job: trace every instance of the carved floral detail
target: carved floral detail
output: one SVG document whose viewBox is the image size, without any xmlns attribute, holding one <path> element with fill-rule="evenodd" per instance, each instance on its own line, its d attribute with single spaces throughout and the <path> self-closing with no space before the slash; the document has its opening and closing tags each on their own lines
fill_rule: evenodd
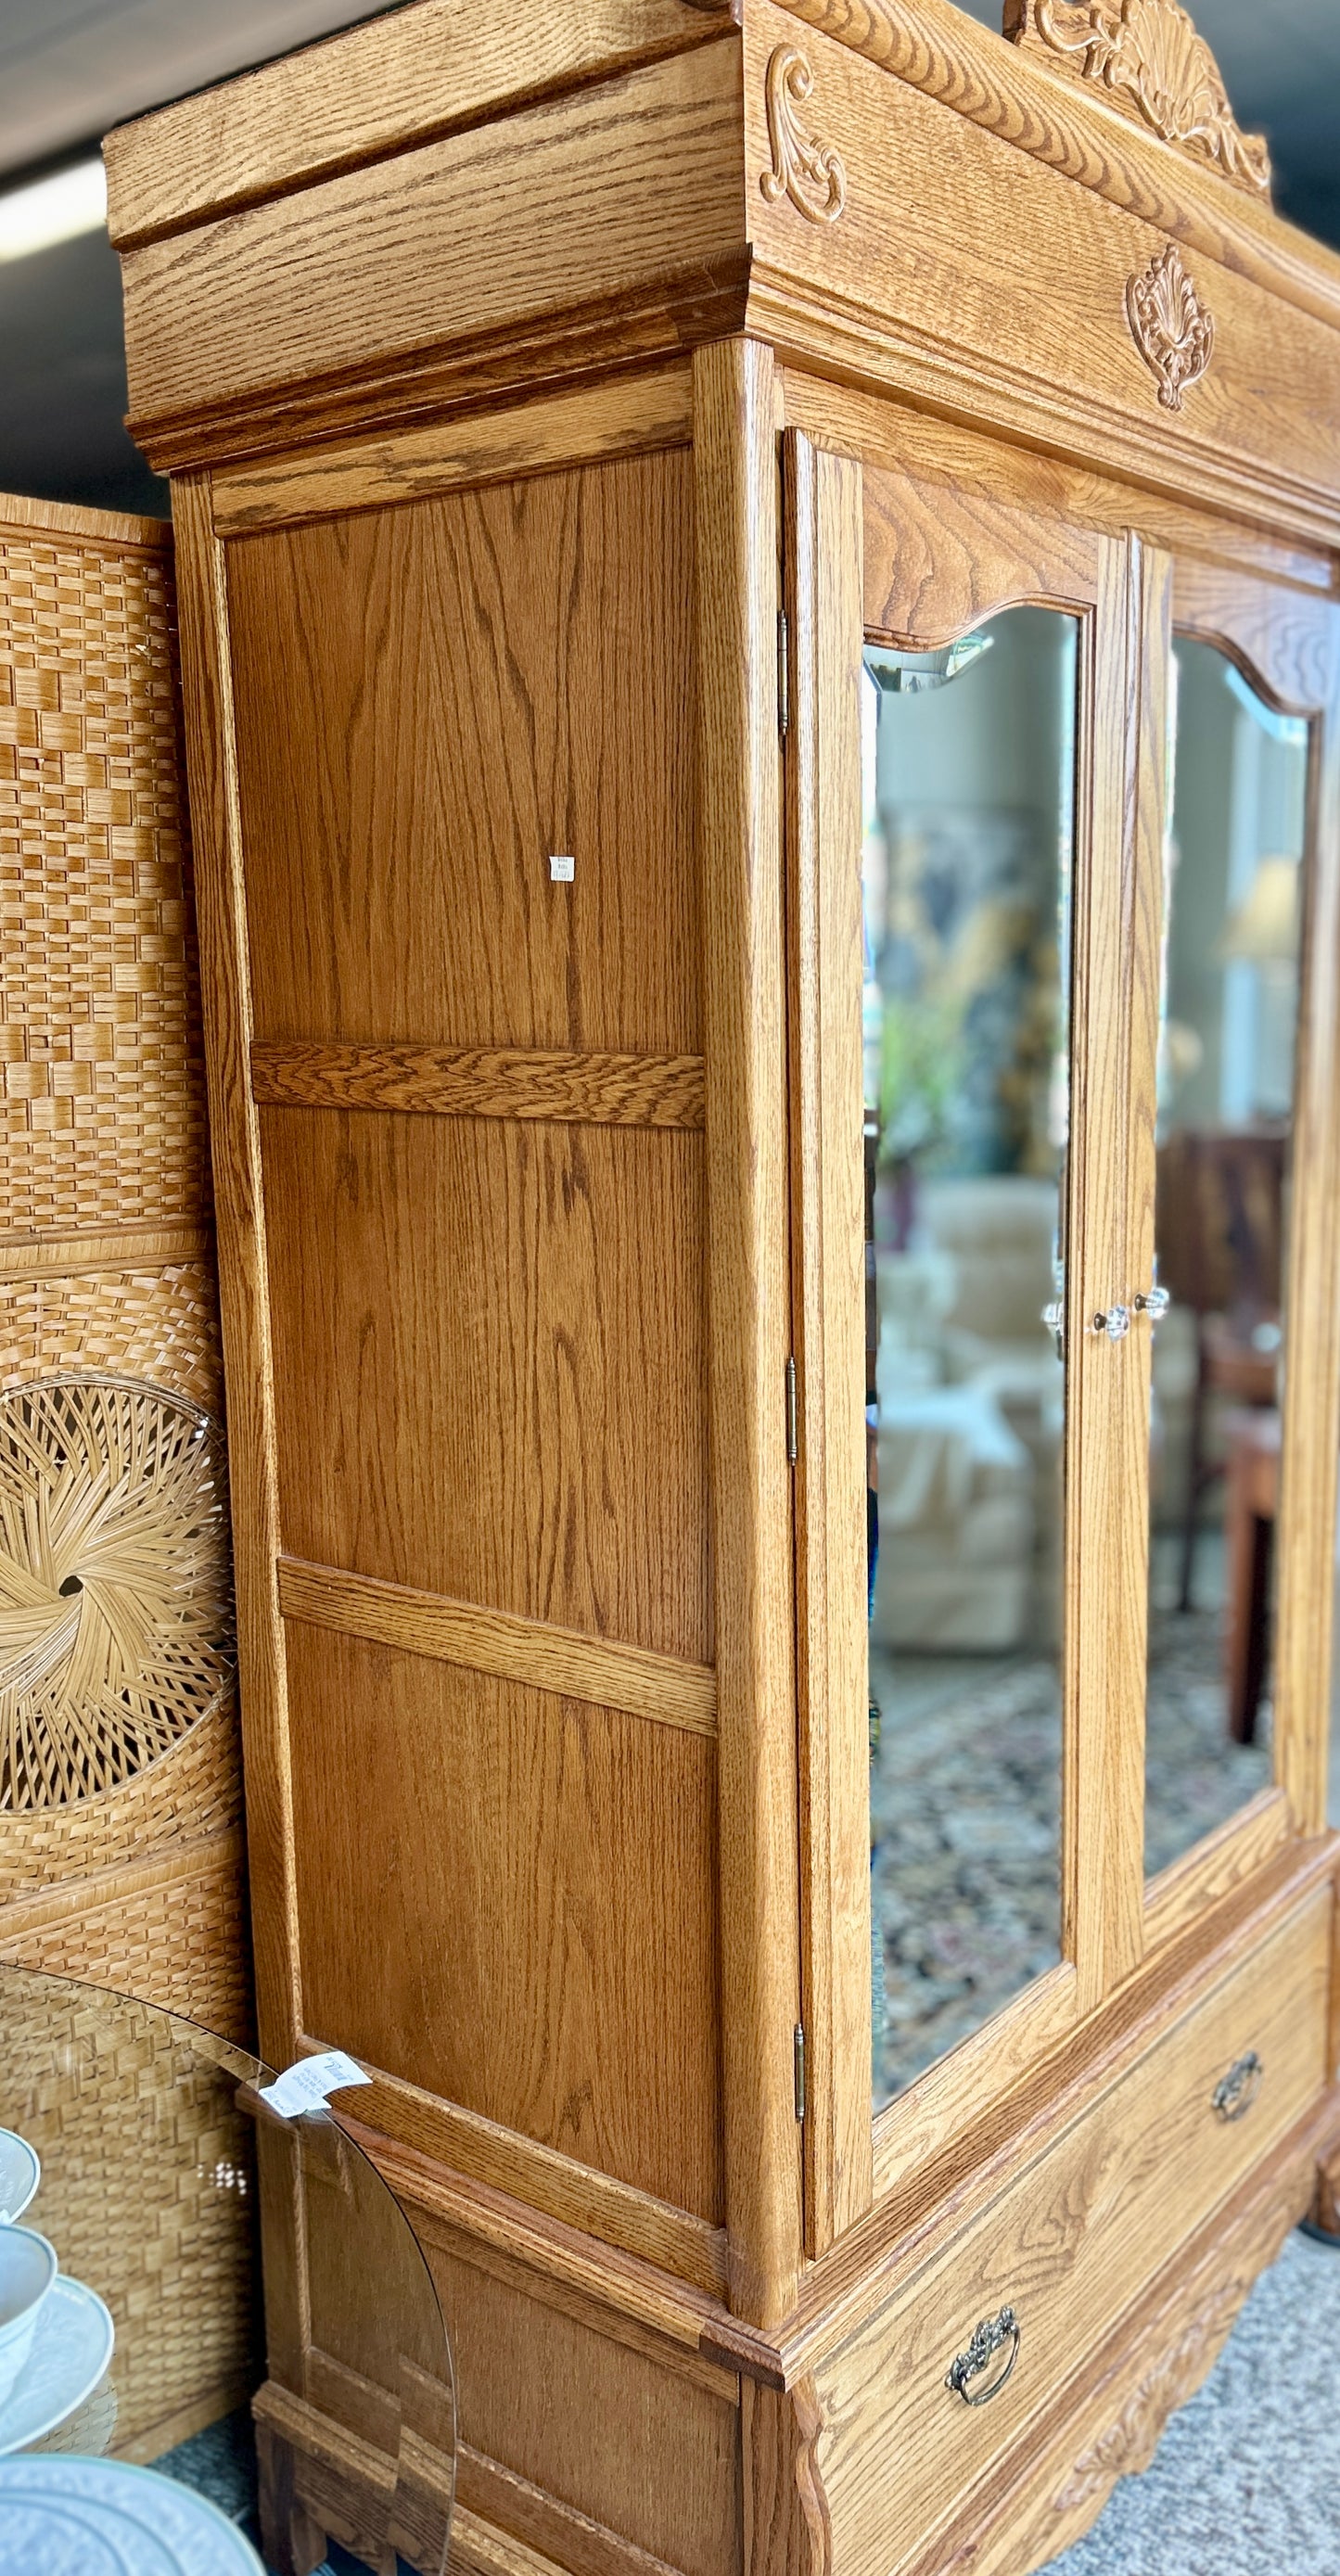
<svg viewBox="0 0 1340 2576">
<path fill-rule="evenodd" d="M 1087 79 L 1099 83 L 1164 139 L 1210 161 L 1238 184 L 1265 194 L 1270 187 L 1270 162 L 1264 137 L 1245 135 L 1237 125 L 1215 58 L 1179 0 L 1007 0 L 1006 31 L 1022 42 L 1034 38 Z"/>
<path fill-rule="evenodd" d="M 834 223 L 844 210 L 846 187 L 845 167 L 837 153 L 806 132 L 798 111 L 809 101 L 814 77 L 802 54 L 785 45 L 773 51 L 765 74 L 765 99 L 772 167 L 760 178 L 761 192 L 770 205 L 786 197 L 807 220 L 817 223 Z"/>
<path fill-rule="evenodd" d="M 1213 318 L 1201 301 L 1173 242 L 1154 258 L 1147 272 L 1129 279 L 1126 292 L 1127 317 L 1136 346 L 1158 381 L 1160 403 L 1172 412 L 1181 410 L 1185 392 L 1206 373 L 1214 349 L 1215 329 Z"/>
<path fill-rule="evenodd" d="M 1140 2472 L 1151 2463 L 1170 2414 L 1196 2389 L 1220 2350 L 1245 2297 L 1248 2284 L 1235 2280 L 1218 2289 L 1195 2315 L 1177 2341 L 1141 2379 L 1118 2418 L 1081 2456 L 1053 2500 L 1055 2512 L 1070 2514 L 1103 2497 L 1120 2478 Z"/>
</svg>

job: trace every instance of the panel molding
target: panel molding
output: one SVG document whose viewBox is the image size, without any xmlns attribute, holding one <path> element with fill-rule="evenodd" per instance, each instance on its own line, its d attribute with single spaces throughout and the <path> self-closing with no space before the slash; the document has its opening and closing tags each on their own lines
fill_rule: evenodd
<svg viewBox="0 0 1340 2576">
<path fill-rule="evenodd" d="M 357 1573 L 282 1555 L 278 1561 L 279 1602 L 284 1619 L 335 1630 L 393 1649 L 421 1655 L 710 1738 L 717 1736 L 715 1669 Z"/>
<path fill-rule="evenodd" d="M 719 1777 L 723 2096 L 731 2307 L 766 2329 L 793 2305 L 803 2249 L 801 2145 L 794 2101 L 794 2036 L 801 1996 L 791 1491 L 784 1436 L 785 1367 L 790 1341 L 782 868 L 776 656 L 779 508 L 772 350 L 739 338 L 695 353 L 695 527 L 698 580 L 698 749 L 706 1055 L 709 1074 L 706 1154 L 713 1548 L 720 1715 Z"/>
<path fill-rule="evenodd" d="M 248 1080 L 251 1008 L 228 614 L 222 544 L 213 534 L 205 479 L 185 477 L 174 488 L 174 510 L 188 771 L 196 855 L 196 885 L 223 1342 L 229 1378 L 229 1473 L 233 1500 L 239 1679 L 246 1783 L 248 1867 L 260 2042 L 270 2062 L 290 2063 L 301 2024 L 299 1937 L 285 1656 L 275 1572 L 279 1543 L 276 1407 L 259 1128 Z"/>
<path fill-rule="evenodd" d="M 806 2042 L 806 2250 L 813 2257 L 862 2214 L 872 2198 L 871 1988 L 865 1379 L 865 1259 L 861 991 L 863 967 L 861 714 L 863 512 L 860 462 L 818 450 L 800 432 L 784 437 L 785 553 L 794 701 L 787 750 L 788 977 L 791 1061 L 793 1294 L 800 1422 L 795 1483 L 803 1993 Z"/>
<path fill-rule="evenodd" d="M 700 1056 L 653 1057 L 609 1052 L 573 1052 L 499 1048 L 454 1049 L 435 1045 L 302 1043 L 258 1042 L 251 1047 L 252 1094 L 259 1105 L 342 1108 L 501 1120 L 537 1120 L 702 1130 L 704 1123 L 704 1068 Z"/>
<path fill-rule="evenodd" d="M 724 2233 L 705 2219 L 365 2061 L 371 2083 L 347 2095 L 338 2116 L 402 2199 L 496 2248 L 510 2260 L 551 2272 L 694 2352 L 710 2313 L 700 2303 L 721 2297 L 726 2283 Z M 303 2033 L 300 2054 L 320 2054 L 331 2040 Z M 655 2268 L 645 2278 L 631 2273 L 620 2254 Z M 712 2309 L 713 2325 L 730 2325 Z"/>
<path fill-rule="evenodd" d="M 692 427 L 691 371 L 684 362 L 422 427 L 416 426 L 221 469 L 213 480 L 214 525 L 225 538 L 353 509 L 381 507 L 481 484 L 690 443 Z"/>
</svg>

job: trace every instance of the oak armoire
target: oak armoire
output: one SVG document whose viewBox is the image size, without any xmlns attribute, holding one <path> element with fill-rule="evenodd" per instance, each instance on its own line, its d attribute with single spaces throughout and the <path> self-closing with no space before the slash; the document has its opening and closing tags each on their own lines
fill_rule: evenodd
<svg viewBox="0 0 1340 2576">
<path fill-rule="evenodd" d="M 1239 129 L 1210 53 L 1175 0 L 1009 0 L 1002 35 L 928 0 L 419 0 L 118 131 L 106 145 L 136 438 L 173 485 L 229 1421 L 250 1877 L 263 2051 L 351 2050 L 373 2082 L 340 2098 L 416 2221 L 452 2328 L 459 2390 L 456 2563 L 515 2576 L 1027 2576 L 1083 2530 L 1211 2362 L 1252 2279 L 1308 2210 L 1334 2224 L 1340 2136 L 1327 1739 L 1339 1428 L 1340 265 L 1273 213 L 1266 145 Z M 327 2531 L 357 2546 L 378 2426 L 321 2320 L 378 2300 L 376 2279 L 315 2288 L 269 2212 L 270 2295 L 292 2303 L 270 2423 L 274 2563 L 307 2568 Z M 1227 1653 L 1256 1673 L 1251 1723 L 1226 1724 Z"/>
</svg>

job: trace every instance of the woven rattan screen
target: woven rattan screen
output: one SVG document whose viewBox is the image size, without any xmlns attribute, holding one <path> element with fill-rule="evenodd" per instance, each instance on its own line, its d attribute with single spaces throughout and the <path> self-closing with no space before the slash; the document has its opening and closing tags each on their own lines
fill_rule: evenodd
<svg viewBox="0 0 1340 2576">
<path fill-rule="evenodd" d="M 232 1673 L 219 1356 L 208 1204 L 204 1079 L 178 714 L 170 540 L 157 524 L 0 500 L 0 1917 L 0 1957 L 99 1979 L 242 2035 L 248 2022 L 242 1938 L 240 1770 Z"/>
</svg>

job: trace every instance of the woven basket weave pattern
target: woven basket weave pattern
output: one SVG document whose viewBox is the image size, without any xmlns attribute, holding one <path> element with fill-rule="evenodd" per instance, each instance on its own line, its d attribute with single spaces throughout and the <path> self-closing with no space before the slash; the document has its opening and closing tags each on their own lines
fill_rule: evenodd
<svg viewBox="0 0 1340 2576">
<path fill-rule="evenodd" d="M 182 2415 L 206 2421 L 251 2390 L 254 2322 L 254 2157 L 250 2126 L 233 2107 L 233 2083 L 199 2056 L 187 2038 L 137 2003 L 111 1996 L 75 1997 L 23 1972 L 0 1972 L 4 2015 L 4 2116 L 37 2147 L 44 2173 L 30 2219 L 57 2247 L 62 2270 L 93 2286 L 111 2310 L 118 2335 L 110 2376 L 117 2397 L 114 2450 L 149 2457 L 178 2437 Z"/>
<path fill-rule="evenodd" d="M 205 1107 L 192 891 L 182 795 L 170 557 L 131 522 L 120 544 L 103 521 L 72 531 L 69 515 L 0 502 L 0 1399 L 37 1382 L 112 1377 L 140 1381 L 149 1401 L 178 1397 L 220 1422 L 221 1388 L 215 1278 L 196 1241 L 160 1262 L 143 1243 L 144 1228 L 199 1229 L 208 1214 Z M 43 1799 L 0 1815 L 0 1954 L 149 1996 L 243 2038 L 249 2026 L 239 1835 L 241 1792 L 236 1704 L 225 1666 L 192 1705 L 193 1724 L 163 1727 L 156 1759 L 118 1779 L 116 1762 L 94 1763 L 81 1783 L 53 1772 Z M 107 1240 L 125 1231 L 127 1256 L 118 1263 Z M 80 1236 L 100 1243 L 80 1260 Z"/>
<path fill-rule="evenodd" d="M 184 857 L 168 586 L 156 561 L 6 535 L 0 554 L 0 1232 L 66 1231 L 196 1214 L 204 1200 L 206 1135 L 194 944 Z"/>
</svg>

